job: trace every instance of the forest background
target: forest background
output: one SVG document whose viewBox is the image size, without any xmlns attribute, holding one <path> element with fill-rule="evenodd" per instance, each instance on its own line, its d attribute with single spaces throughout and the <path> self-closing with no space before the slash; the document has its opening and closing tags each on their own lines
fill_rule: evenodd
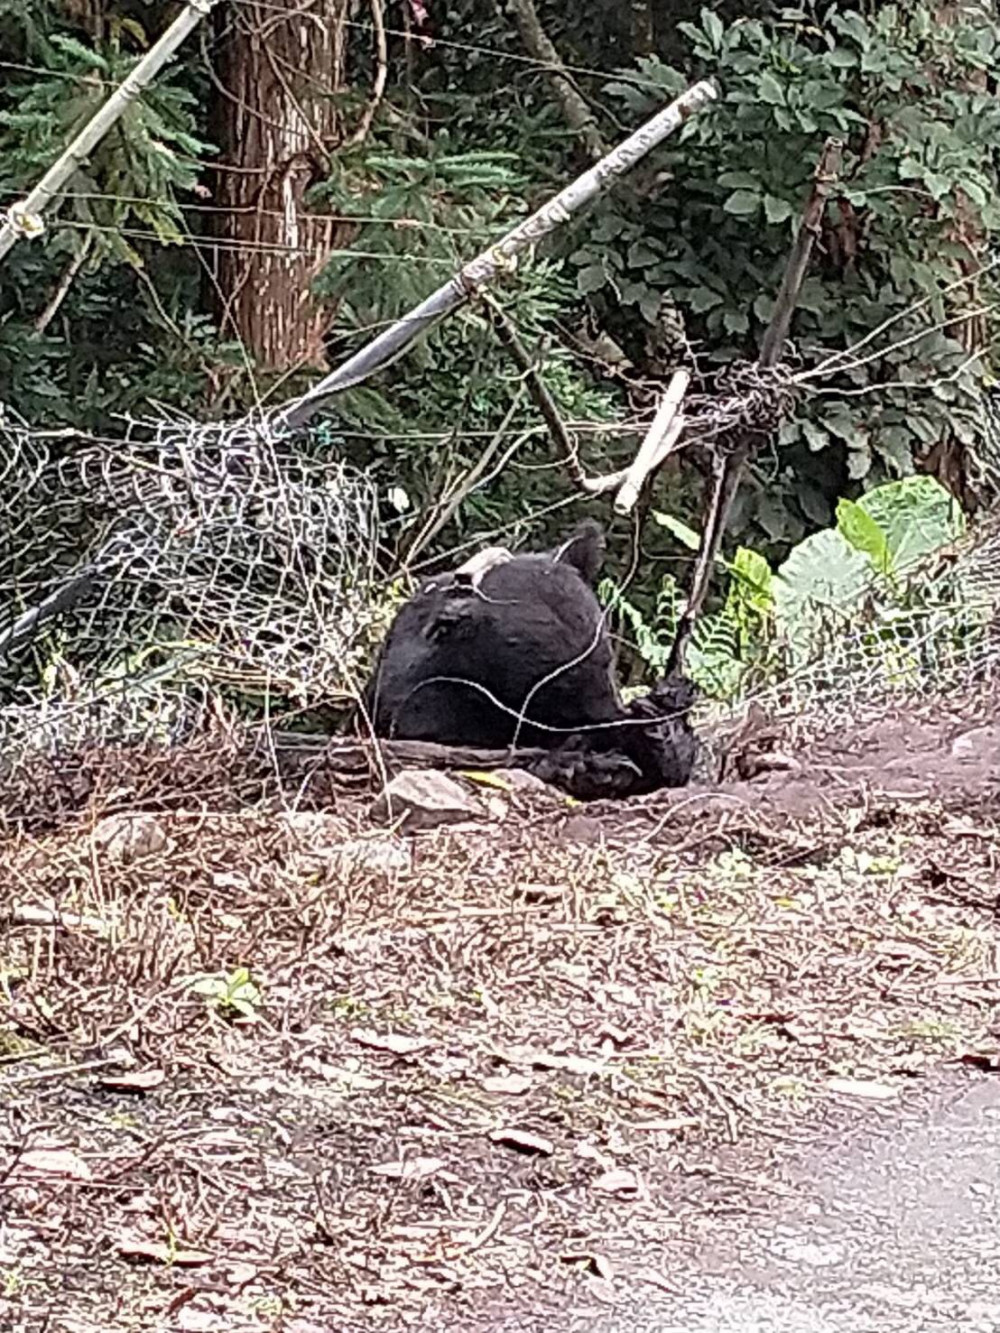
<svg viewBox="0 0 1000 1333">
<path fill-rule="evenodd" d="M 42 240 L 16 245 L 0 271 L 0 398 L 30 423 L 114 436 L 123 419 L 163 407 L 206 421 L 293 396 L 391 322 L 698 77 L 715 78 L 721 97 L 503 282 L 496 295 L 542 372 L 591 474 L 627 465 L 671 372 L 685 365 L 703 386 L 730 361 L 755 358 L 814 169 L 827 136 L 845 140 L 844 171 L 828 207 L 794 324 L 791 362 L 815 369 L 884 326 L 879 342 L 820 369 L 777 438 L 749 471 L 729 527 L 747 617 L 767 571 L 810 535 L 845 526 L 843 505 L 890 481 L 928 473 L 971 515 L 989 509 L 997 489 L 991 408 L 1000 105 L 1000 21 L 994 3 L 820 4 L 793 7 L 757 0 L 703 7 L 688 0 L 599 0 L 581 7 L 536 0 L 225 0 L 75 175 Z M 545 542 L 585 511 L 609 520 L 609 504 L 576 491 L 483 307 L 475 302 L 375 381 L 342 395 L 311 437 L 316 450 L 368 470 L 379 488 L 382 571 L 389 579 L 480 540 Z M 157 0 L 0 0 L 0 206 L 20 198 L 182 7 Z M 705 459 L 687 450 L 659 476 L 634 515 L 611 526 L 611 591 L 629 629 L 638 671 L 661 663 L 699 520 Z"/>
</svg>

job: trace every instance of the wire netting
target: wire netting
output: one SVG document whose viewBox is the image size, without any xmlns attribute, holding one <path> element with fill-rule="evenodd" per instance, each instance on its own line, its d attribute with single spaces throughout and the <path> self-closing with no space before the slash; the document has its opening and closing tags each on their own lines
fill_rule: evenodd
<svg viewBox="0 0 1000 1333">
<path fill-rule="evenodd" d="M 377 496 L 368 477 L 324 456 L 315 439 L 278 437 L 264 418 L 203 425 L 179 416 L 129 421 L 117 440 L 72 431 L 39 431 L 0 408 L 0 764 L 40 751 L 56 757 L 95 744 L 118 745 L 140 740 L 171 746 L 202 732 L 224 702 L 247 721 L 310 712 L 343 698 L 362 670 L 384 618 L 376 569 L 378 549 Z M 898 706 L 909 696 L 939 694 L 1000 673 L 1000 518 L 994 518 L 906 572 L 906 596 L 886 599 L 875 587 L 847 612 L 818 602 L 810 607 L 801 644 L 770 644 L 757 669 L 748 669 L 726 701 L 699 708 L 699 719 L 711 725 L 755 702 L 776 719 L 818 713 L 834 726 L 869 708 Z M 984 453 L 1000 458 L 998 423 L 991 418 L 984 433 Z"/>
<path fill-rule="evenodd" d="M 900 570 L 894 584 L 874 574 L 855 600 L 844 606 L 827 603 L 820 596 L 802 606 L 795 633 L 765 647 L 757 664 L 749 664 L 737 690 L 723 701 L 710 702 L 700 710 L 705 725 L 727 720 L 754 704 L 776 722 L 804 717 L 821 729 L 843 727 L 861 715 L 904 707 L 908 700 L 946 695 L 1000 677 L 1000 510 L 976 524 L 955 541 Z"/>
<path fill-rule="evenodd" d="M 180 740 L 203 721 L 206 707 L 226 692 L 264 712 L 279 699 L 282 707 L 318 708 L 343 692 L 371 626 L 378 532 L 375 490 L 366 476 L 322 457 L 309 442 L 276 439 L 264 419 L 206 426 L 179 417 L 127 422 L 121 439 L 102 439 L 72 431 L 36 432 L 9 412 L 0 413 L 0 756 L 29 748 L 68 749 L 89 741 Z"/>
</svg>

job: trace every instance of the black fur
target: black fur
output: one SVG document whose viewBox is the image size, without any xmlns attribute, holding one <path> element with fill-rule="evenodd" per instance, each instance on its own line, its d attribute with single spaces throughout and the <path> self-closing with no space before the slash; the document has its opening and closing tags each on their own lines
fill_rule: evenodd
<svg viewBox="0 0 1000 1333">
<path fill-rule="evenodd" d="M 589 520 L 553 552 L 512 556 L 471 575 L 460 570 L 429 579 L 398 614 L 385 641 L 363 699 L 377 735 L 484 749 L 531 747 L 549 751 L 535 772 L 583 797 L 632 794 L 688 782 L 696 748 L 686 715 L 693 696 L 687 681 L 662 680 L 649 695 L 626 708 L 614 681 L 612 648 L 594 586 L 604 553 L 601 527 Z"/>
</svg>

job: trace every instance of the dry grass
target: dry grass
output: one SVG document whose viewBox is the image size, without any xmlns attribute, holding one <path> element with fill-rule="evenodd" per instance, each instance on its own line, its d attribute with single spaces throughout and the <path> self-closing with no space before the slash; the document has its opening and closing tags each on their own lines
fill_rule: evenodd
<svg viewBox="0 0 1000 1333">
<path fill-rule="evenodd" d="M 712 1209 L 761 1206 L 781 1185 L 767 1170 L 767 1145 L 817 1125 L 837 1102 L 875 1107 L 941 1061 L 993 1054 L 1000 1020 L 996 882 L 1000 843 L 984 778 L 980 805 L 952 811 L 947 790 L 927 800 L 881 795 L 865 781 L 797 811 L 732 798 L 708 812 L 696 800 L 599 813 L 581 830 L 579 813 L 520 806 L 486 828 L 401 838 L 371 828 L 356 800 L 330 814 L 188 811 L 77 820 L 44 835 L 9 832 L 0 851 L 0 886 L 8 912 L 0 943 L 0 1135 L 0 1304 L 17 1330 L 280 1329 L 288 1333 L 433 1325 L 472 1329 L 504 1315 L 584 1306 L 621 1278 L 670 1290 L 664 1246 Z M 192 983 L 222 976 L 214 998 Z M 226 981 L 247 1013 L 225 1006 Z M 245 967 L 255 991 L 233 990 Z"/>
</svg>

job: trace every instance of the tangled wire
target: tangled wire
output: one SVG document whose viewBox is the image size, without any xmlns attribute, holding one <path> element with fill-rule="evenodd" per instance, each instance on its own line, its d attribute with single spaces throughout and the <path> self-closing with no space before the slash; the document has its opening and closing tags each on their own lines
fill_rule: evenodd
<svg viewBox="0 0 1000 1333">
<path fill-rule="evenodd" d="M 279 694 L 311 707 L 338 691 L 366 633 L 377 548 L 376 497 L 368 479 L 339 463 L 322 462 L 291 441 L 279 440 L 262 420 L 206 425 L 181 419 L 130 422 L 123 440 L 100 439 L 72 432 L 34 432 L 12 414 L 0 411 L 0 522 L 8 538 L 0 551 L 0 755 L 5 749 L 80 743 L 81 739 L 119 740 L 154 733 L 174 740 L 201 713 L 205 700 L 227 682 L 265 701 Z"/>
</svg>

